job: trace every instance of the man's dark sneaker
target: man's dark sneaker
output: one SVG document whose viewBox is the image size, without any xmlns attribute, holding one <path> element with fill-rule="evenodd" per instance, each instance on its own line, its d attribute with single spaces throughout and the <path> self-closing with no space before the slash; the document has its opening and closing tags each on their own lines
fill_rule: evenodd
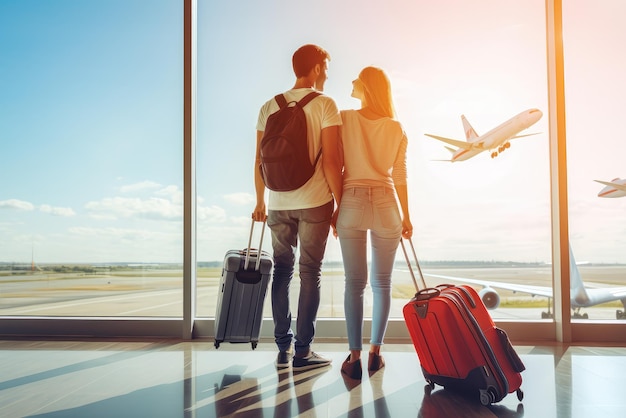
<svg viewBox="0 0 626 418">
<path fill-rule="evenodd" d="M 332 361 L 331 359 L 327 359 L 312 351 L 310 351 L 309 355 L 305 357 L 294 357 L 292 363 L 292 369 L 295 371 L 300 371 L 323 367 L 330 365 Z"/>
<path fill-rule="evenodd" d="M 288 368 L 289 367 L 291 363 L 292 355 L 291 351 L 279 351 L 276 362 L 276 367 L 277 369 L 281 369 Z"/>
</svg>

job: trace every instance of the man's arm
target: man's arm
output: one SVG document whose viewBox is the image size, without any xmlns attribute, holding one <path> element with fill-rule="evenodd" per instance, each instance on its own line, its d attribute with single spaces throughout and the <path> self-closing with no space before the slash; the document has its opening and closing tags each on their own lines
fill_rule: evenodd
<svg viewBox="0 0 626 418">
<path fill-rule="evenodd" d="M 260 143 L 264 133 L 265 132 L 257 130 L 257 134 L 254 171 L 254 181 L 256 196 L 256 205 L 252 214 L 252 218 L 256 221 L 264 222 L 267 218 L 265 199 L 265 185 L 261 176 L 260 169 Z"/>
<path fill-rule="evenodd" d="M 336 215 L 342 198 L 343 184 L 342 173 L 343 163 L 339 149 L 340 144 L 339 137 L 339 126 L 331 126 L 322 129 L 321 136 L 323 159 L 323 169 L 327 182 L 335 200 L 336 206 L 332 224 L 333 230 L 335 229 Z"/>
</svg>

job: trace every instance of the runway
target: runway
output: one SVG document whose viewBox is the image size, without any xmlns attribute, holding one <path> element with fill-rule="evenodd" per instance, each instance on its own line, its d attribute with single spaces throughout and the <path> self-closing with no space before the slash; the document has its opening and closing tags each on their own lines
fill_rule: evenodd
<svg viewBox="0 0 626 418">
<path fill-rule="evenodd" d="M 94 316 L 117 317 L 127 316 L 152 317 L 182 317 L 182 270 L 171 270 L 149 269 L 145 270 L 119 271 L 89 275 L 81 273 L 39 273 L 0 277 L 0 315 L 13 316 Z M 551 267 L 468 268 L 424 268 L 428 286 L 442 284 L 428 278 L 428 273 L 495 281 L 547 286 L 551 285 Z M 548 299 L 500 290 L 501 307 L 490 312 L 494 320 L 541 320 L 543 311 L 548 310 Z M 336 318 L 344 316 L 343 303 L 344 283 L 343 270 L 338 267 L 326 267 L 323 272 L 321 288 L 322 294 L 318 318 Z M 200 270 L 197 284 L 197 317 L 210 317 L 215 316 L 220 268 Z M 626 286 L 626 266 L 585 266 L 580 268 L 581 274 L 587 285 L 597 287 Z M 412 281 L 408 272 L 399 269 L 394 272 L 392 280 L 393 286 L 391 318 L 402 318 L 402 308 L 414 293 Z M 622 304 L 585 308 L 590 320 L 615 320 L 615 312 Z M 292 282 L 292 305 L 295 313 L 299 282 L 297 275 Z M 364 297 L 366 317 L 370 316 L 372 300 L 371 290 L 367 288 Z M 271 305 L 268 288 L 264 309 L 264 317 L 271 317 Z M 519 307 L 520 302 L 529 307 Z"/>
</svg>

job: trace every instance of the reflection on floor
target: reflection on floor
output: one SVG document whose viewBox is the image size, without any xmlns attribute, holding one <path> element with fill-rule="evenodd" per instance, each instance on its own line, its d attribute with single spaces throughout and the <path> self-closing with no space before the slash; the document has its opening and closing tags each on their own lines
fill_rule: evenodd
<svg viewBox="0 0 626 418">
<path fill-rule="evenodd" d="M 513 393 L 494 406 L 484 407 L 477 400 L 464 398 L 437 387 L 429 395 L 412 345 L 388 344 L 383 348 L 387 367 L 370 377 L 365 373 L 361 384 L 344 380 L 340 373 L 340 366 L 347 353 L 345 344 L 315 344 L 314 349 L 334 359 L 331 367 L 297 373 L 289 369 L 278 372 L 274 367 L 275 355 L 273 343 L 261 343 L 254 352 L 249 345 L 223 344 L 217 351 L 211 342 L 120 342 L 0 341 L 0 417 L 275 417 L 523 417 L 623 417 L 626 404 L 622 386 L 626 370 L 626 348 L 543 346 L 515 346 L 528 369 L 523 372 L 524 399 L 520 402 Z"/>
</svg>

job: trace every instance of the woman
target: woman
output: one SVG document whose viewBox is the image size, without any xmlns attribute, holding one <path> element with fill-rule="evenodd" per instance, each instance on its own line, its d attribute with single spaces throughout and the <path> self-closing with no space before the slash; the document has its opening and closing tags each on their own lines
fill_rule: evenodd
<svg viewBox="0 0 626 418">
<path fill-rule="evenodd" d="M 361 359 L 363 318 L 363 297 L 368 278 L 367 255 L 367 235 L 370 230 L 371 248 L 371 286 L 373 293 L 372 327 L 368 363 L 368 370 L 371 374 L 385 366 L 380 352 L 387 326 L 391 301 L 391 276 L 397 248 L 401 237 L 410 238 L 412 234 L 408 205 L 406 158 L 407 138 L 400 123 L 396 120 L 391 94 L 390 82 L 383 70 L 373 67 L 365 67 L 353 83 L 352 96 L 361 101 L 361 109 L 341 111 L 342 123 L 341 129 L 344 166 L 342 199 L 339 204 L 336 225 L 336 233 L 340 241 L 345 272 L 345 286 L 344 303 L 350 354 L 341 367 L 343 374 L 350 378 L 361 379 L 362 375 Z M 398 200 L 402 211 L 402 217 L 398 208 Z"/>
</svg>

